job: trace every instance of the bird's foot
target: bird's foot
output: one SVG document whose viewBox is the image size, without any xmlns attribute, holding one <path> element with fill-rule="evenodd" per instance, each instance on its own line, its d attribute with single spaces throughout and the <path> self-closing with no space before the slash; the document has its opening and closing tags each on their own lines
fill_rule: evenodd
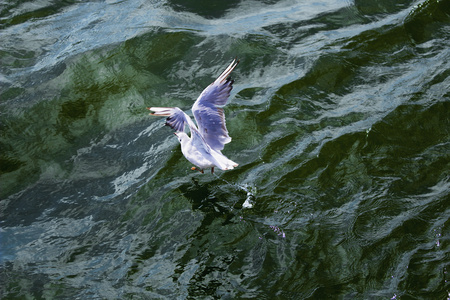
<svg viewBox="0 0 450 300">
<path fill-rule="evenodd" d="M 211 174 L 214 174 L 214 167 L 212 167 L 211 170 Z"/>
<path fill-rule="evenodd" d="M 192 167 L 191 170 L 196 170 L 203 174 L 204 173 L 203 169 L 195 168 L 197 167 Z"/>
</svg>

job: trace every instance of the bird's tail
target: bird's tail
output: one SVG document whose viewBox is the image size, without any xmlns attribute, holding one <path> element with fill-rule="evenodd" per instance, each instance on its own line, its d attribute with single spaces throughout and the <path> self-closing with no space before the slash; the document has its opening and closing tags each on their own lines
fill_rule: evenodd
<svg viewBox="0 0 450 300">
<path fill-rule="evenodd" d="M 216 161 L 216 164 L 220 169 L 225 170 L 230 170 L 238 166 L 238 164 L 229 159 L 221 153 L 214 150 L 212 150 L 211 153 L 213 157 Z"/>
</svg>

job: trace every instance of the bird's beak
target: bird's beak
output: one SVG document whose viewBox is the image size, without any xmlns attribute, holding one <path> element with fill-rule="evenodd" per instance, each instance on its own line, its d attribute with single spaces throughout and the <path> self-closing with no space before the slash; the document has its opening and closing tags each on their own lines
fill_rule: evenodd
<svg viewBox="0 0 450 300">
<path fill-rule="evenodd" d="M 172 133 L 177 136 L 177 133 L 176 132 Z"/>
</svg>

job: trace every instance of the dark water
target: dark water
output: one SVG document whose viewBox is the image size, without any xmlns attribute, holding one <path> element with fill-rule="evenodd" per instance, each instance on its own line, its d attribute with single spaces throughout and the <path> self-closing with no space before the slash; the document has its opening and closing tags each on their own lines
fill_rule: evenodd
<svg viewBox="0 0 450 300">
<path fill-rule="evenodd" d="M 381 299 L 450 299 L 450 1 L 338 1 L 171 1 L 3 1 L 0 5 L 0 113 L 1 221 L 0 284 L 1 299 Z M 191 165 L 182 155 L 177 141 L 161 119 L 148 116 L 145 106 L 177 106 L 188 110 L 198 95 L 236 55 L 242 60 L 233 74 L 235 85 L 226 112 L 228 129 L 233 140 L 223 153 L 240 164 L 235 170 L 203 175 L 190 170 Z"/>
</svg>

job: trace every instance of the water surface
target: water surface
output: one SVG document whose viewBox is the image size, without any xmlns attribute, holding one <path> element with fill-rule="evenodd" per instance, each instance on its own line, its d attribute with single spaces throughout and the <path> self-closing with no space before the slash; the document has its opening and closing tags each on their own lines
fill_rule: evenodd
<svg viewBox="0 0 450 300">
<path fill-rule="evenodd" d="M 450 195 L 450 50 L 450 1 L 268 1 L 197 2 L 172 0 L 168 1 L 10 1 L 0 5 L 0 145 L 1 299 L 35 298 L 58 299 L 214 299 L 218 298 L 295 299 L 355 298 L 360 299 L 447 299 L 450 292 Z M 225 112 L 232 141 L 223 152 L 240 166 L 232 171 L 201 174 L 190 170 L 191 164 L 182 156 L 178 142 L 162 119 L 148 116 L 147 106 L 177 106 L 188 111 L 201 91 L 237 56 L 242 60 L 233 74 L 234 88 Z"/>
</svg>

